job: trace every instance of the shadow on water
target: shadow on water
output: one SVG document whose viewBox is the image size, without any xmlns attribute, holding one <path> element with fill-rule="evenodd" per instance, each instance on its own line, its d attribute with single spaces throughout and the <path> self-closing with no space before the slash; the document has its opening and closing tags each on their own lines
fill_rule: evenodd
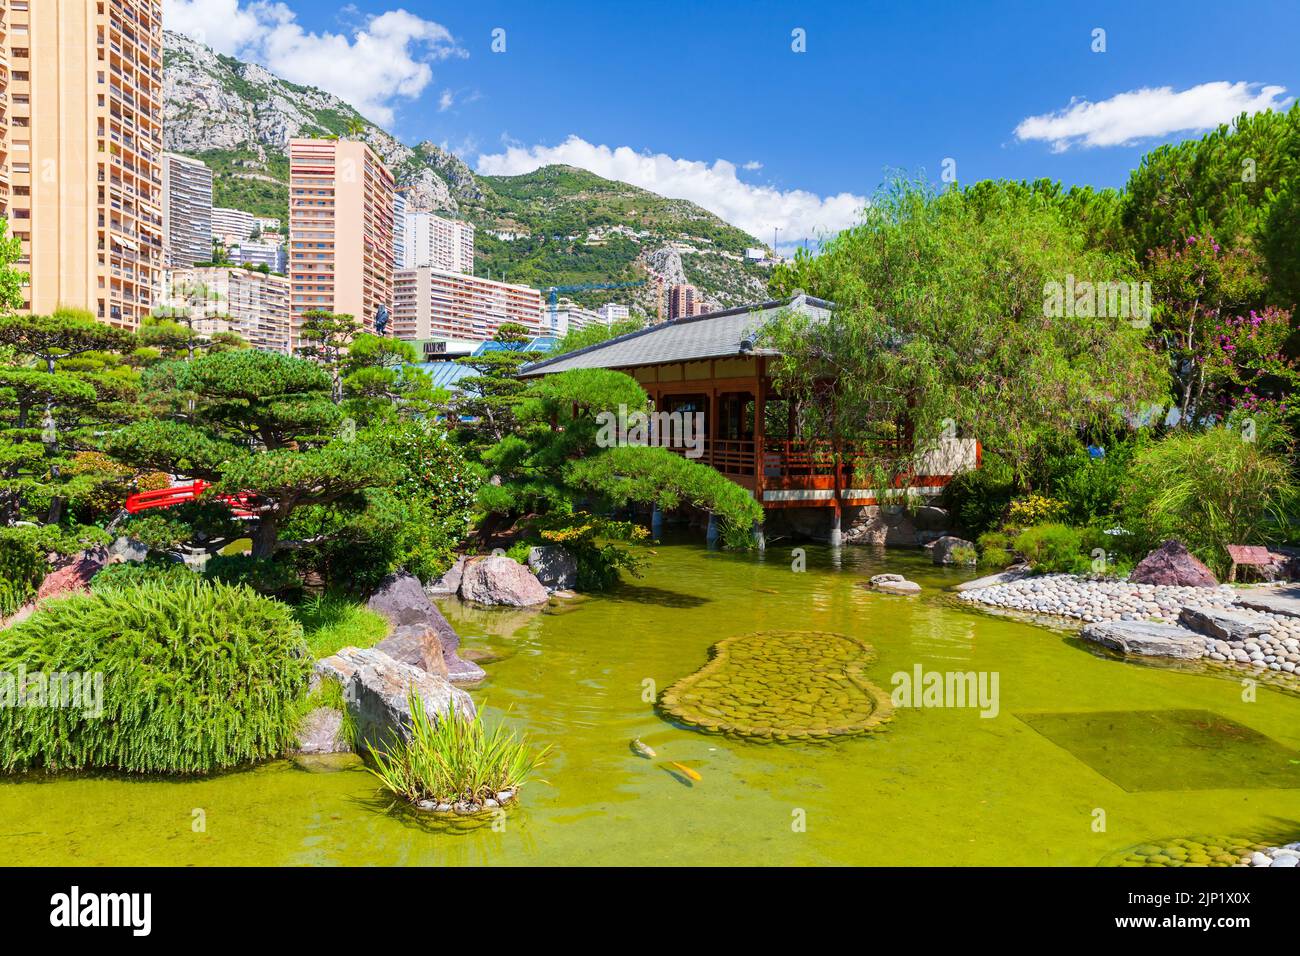
<svg viewBox="0 0 1300 956">
<path fill-rule="evenodd" d="M 712 602 L 711 598 L 674 591 L 654 586 L 624 583 L 609 591 L 605 596 L 615 601 L 650 604 L 675 608 L 696 608 Z"/>
</svg>

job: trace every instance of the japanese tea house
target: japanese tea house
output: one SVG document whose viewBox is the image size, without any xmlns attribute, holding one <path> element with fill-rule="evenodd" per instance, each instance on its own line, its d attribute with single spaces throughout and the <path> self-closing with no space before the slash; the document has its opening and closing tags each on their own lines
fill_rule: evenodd
<svg viewBox="0 0 1300 956">
<path fill-rule="evenodd" d="M 794 429 L 794 405 L 774 390 L 767 368 L 776 352 L 759 344 L 759 330 L 784 310 L 795 308 L 815 320 L 824 320 L 835 306 L 825 301 L 800 294 L 787 301 L 773 301 L 668 321 L 525 367 L 525 378 L 584 368 L 616 369 L 633 376 L 648 393 L 656 411 L 703 414 L 704 428 L 702 455 L 699 460 L 751 491 L 765 508 L 833 507 L 835 480 L 827 443 L 801 440 Z M 976 440 L 951 438 L 938 441 L 932 449 L 917 455 L 907 490 L 915 494 L 938 494 L 956 473 L 978 466 L 980 450 Z M 876 490 L 854 486 L 852 462 L 848 462 L 840 479 L 843 506 L 876 505 Z"/>
</svg>

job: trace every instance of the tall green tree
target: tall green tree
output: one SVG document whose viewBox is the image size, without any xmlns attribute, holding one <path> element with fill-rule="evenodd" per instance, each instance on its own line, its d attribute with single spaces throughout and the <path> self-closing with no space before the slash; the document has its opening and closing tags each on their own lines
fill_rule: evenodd
<svg viewBox="0 0 1300 956">
<path fill-rule="evenodd" d="M 1080 298 L 1062 315 L 1059 292 L 1068 282 L 1129 282 L 1137 271 L 1132 259 L 1095 250 L 1059 207 L 1021 189 L 990 186 L 937 193 L 923 185 L 900 181 L 875 196 L 860 225 L 835 237 L 818 257 L 801 256 L 774 274 L 772 291 L 784 296 L 799 288 L 840 305 L 825 322 L 793 310 L 764 328 L 760 337 L 781 354 L 770 365 L 777 388 L 798 403 L 801 432 L 808 439 L 828 439 L 838 461 L 864 460 L 874 487 L 890 487 L 912 469 L 916 452 L 946 435 L 973 437 L 1012 464 L 1022 480 L 1053 439 L 1091 427 L 1114 424 L 1167 392 L 1167 378 L 1147 344 L 1140 316 L 1099 315 Z"/>
<path fill-rule="evenodd" d="M 166 363 L 144 372 L 142 388 L 170 395 L 170 415 L 129 425 L 113 436 L 108 449 L 121 462 L 140 468 L 151 468 L 213 482 L 215 495 L 248 496 L 254 557 L 267 558 L 283 545 L 279 533 L 296 510 L 315 505 L 333 504 L 361 508 L 361 491 L 390 483 L 397 474 L 393 465 L 365 432 L 339 434 L 343 413 L 331 399 L 329 373 L 307 360 L 256 350 L 237 350 L 206 355 L 189 362 Z M 193 411 L 184 410 L 192 399 Z"/>
<path fill-rule="evenodd" d="M 6 314 L 22 307 L 24 303 L 22 288 L 29 280 L 28 273 L 14 267 L 22 256 L 21 241 L 8 233 L 8 220 L 0 217 L 0 314 Z"/>
</svg>

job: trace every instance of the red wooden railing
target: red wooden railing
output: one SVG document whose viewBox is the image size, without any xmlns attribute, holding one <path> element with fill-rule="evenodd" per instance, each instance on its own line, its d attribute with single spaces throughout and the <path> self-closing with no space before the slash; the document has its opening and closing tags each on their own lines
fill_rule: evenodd
<svg viewBox="0 0 1300 956">
<path fill-rule="evenodd" d="M 165 508 L 197 499 L 210 487 L 210 483 L 200 479 L 186 484 L 179 484 L 166 488 L 132 494 L 128 496 L 124 504 L 125 509 L 132 514 L 155 508 Z M 226 504 L 236 517 L 254 517 L 256 513 L 252 508 L 256 505 L 255 497 L 247 492 L 236 495 L 222 495 L 217 498 Z"/>
</svg>

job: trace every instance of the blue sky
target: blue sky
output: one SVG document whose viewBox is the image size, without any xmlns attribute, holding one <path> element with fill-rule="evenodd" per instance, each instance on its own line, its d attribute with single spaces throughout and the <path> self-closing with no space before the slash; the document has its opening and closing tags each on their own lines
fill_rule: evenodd
<svg viewBox="0 0 1300 956">
<path fill-rule="evenodd" d="M 548 161 L 567 161 L 701 203 L 770 243 L 773 225 L 782 227 L 781 242 L 841 227 L 892 168 L 939 178 L 945 158 L 954 161 L 957 180 L 1048 177 L 1070 183 L 1120 187 L 1144 150 L 1185 137 L 1239 110 L 1287 104 L 1300 88 L 1300 3 L 1157 3 L 729 2 L 486 2 L 449 4 L 427 0 L 281 0 L 165 0 L 166 22 L 217 47 L 344 96 L 405 141 L 428 139 L 447 146 L 480 171 L 519 172 Z M 806 52 L 792 50 L 794 29 L 805 30 Z M 504 30 L 505 52 L 492 52 L 493 30 Z M 1097 28 L 1104 30 L 1105 52 L 1093 52 Z"/>
</svg>

